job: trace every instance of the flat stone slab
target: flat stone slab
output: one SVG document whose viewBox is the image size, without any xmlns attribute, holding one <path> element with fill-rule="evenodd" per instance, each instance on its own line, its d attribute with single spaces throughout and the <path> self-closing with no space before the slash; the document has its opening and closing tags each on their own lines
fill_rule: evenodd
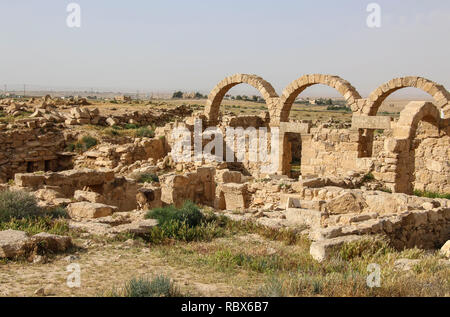
<svg viewBox="0 0 450 317">
<path fill-rule="evenodd" d="M 6 230 L 4 231 L 0 231 L 0 258 L 13 258 L 19 256 L 24 250 L 24 248 L 30 239 L 25 232 L 21 231 L 13 230 Z"/>
<path fill-rule="evenodd" d="M 31 239 L 34 243 L 38 243 L 40 244 L 45 243 L 45 247 L 47 250 L 51 250 L 53 252 L 62 252 L 66 250 L 70 247 L 72 246 L 72 242 L 71 238 L 67 236 L 62 236 L 43 232 L 33 236 Z"/>
<path fill-rule="evenodd" d="M 313 258 L 319 262 L 322 262 L 330 258 L 333 254 L 335 252 L 345 243 L 349 243 L 364 239 L 364 236 L 350 235 L 348 236 L 344 236 L 313 242 L 310 247 L 310 253 Z"/>
<path fill-rule="evenodd" d="M 118 211 L 118 207 L 112 206 L 107 205 L 99 203 L 83 202 L 76 203 L 69 204 L 67 208 L 68 213 L 71 218 L 99 218 L 109 216 L 113 214 L 114 212 Z"/>
</svg>

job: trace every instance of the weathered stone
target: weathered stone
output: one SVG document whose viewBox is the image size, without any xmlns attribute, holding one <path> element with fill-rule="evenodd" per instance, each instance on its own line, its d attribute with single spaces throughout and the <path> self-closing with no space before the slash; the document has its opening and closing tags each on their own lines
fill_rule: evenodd
<svg viewBox="0 0 450 317">
<path fill-rule="evenodd" d="M 319 262 L 323 262 L 323 261 L 328 259 L 340 249 L 344 243 L 349 243 L 357 241 L 362 239 L 365 237 L 353 235 L 349 235 L 347 236 L 339 237 L 317 241 L 312 243 L 310 247 L 310 253 L 313 258 Z"/>
<path fill-rule="evenodd" d="M 441 253 L 445 256 L 450 259 L 450 240 L 448 240 L 442 247 L 440 250 Z"/>
<path fill-rule="evenodd" d="M 136 197 L 137 203 L 140 209 L 145 210 L 150 210 L 156 208 L 162 207 L 162 202 L 161 197 L 162 193 L 160 187 L 154 187 L 152 188 L 143 188 L 139 189 L 137 194 Z"/>
<path fill-rule="evenodd" d="M 0 231 L 0 258 L 14 258 L 23 255 L 25 251 L 25 247 L 29 244 L 30 239 L 25 232 L 21 231 L 13 230 L 7 230 L 3 231 Z"/>
<path fill-rule="evenodd" d="M 227 183 L 229 184 L 224 184 L 221 188 L 223 192 L 225 200 L 225 208 L 228 210 L 242 210 L 248 208 L 249 204 L 249 199 L 250 199 L 247 188 L 247 184 L 243 184 Z"/>
<path fill-rule="evenodd" d="M 91 192 L 79 190 L 76 190 L 74 194 L 74 199 L 79 202 L 83 201 L 87 201 L 93 203 L 100 203 L 104 204 L 107 202 L 106 201 L 105 197 L 95 192 Z"/>
<path fill-rule="evenodd" d="M 96 218 L 105 217 L 111 215 L 119 209 L 116 207 L 98 203 L 84 202 L 76 202 L 78 203 L 73 203 L 67 206 L 68 215 L 72 218 Z"/>
<path fill-rule="evenodd" d="M 363 198 L 358 195 L 349 192 L 341 195 L 335 198 L 326 204 L 325 209 L 331 214 L 337 214 L 356 213 L 360 213 L 368 206 Z"/>
<path fill-rule="evenodd" d="M 33 236 L 31 239 L 33 242 L 42 246 L 47 250 L 54 252 L 61 252 L 65 251 L 70 247 L 72 246 L 72 241 L 70 237 L 51 234 L 43 232 Z"/>
</svg>

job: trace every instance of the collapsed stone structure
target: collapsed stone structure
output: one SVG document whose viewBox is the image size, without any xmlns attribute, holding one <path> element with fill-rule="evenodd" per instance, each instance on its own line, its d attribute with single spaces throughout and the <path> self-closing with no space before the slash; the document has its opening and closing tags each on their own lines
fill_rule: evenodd
<svg viewBox="0 0 450 317">
<path fill-rule="evenodd" d="M 14 178 L 14 174 L 38 171 L 56 171 L 68 168 L 71 164 L 71 157 L 64 154 L 65 140 L 64 132 L 59 131 L 51 128 L 33 129 L 27 128 L 25 129 L 17 129 L 4 131 L 0 131 L 0 182 L 5 182 Z"/>
<path fill-rule="evenodd" d="M 387 188 L 395 192 L 411 193 L 415 189 L 445 192 L 450 192 L 448 173 L 450 172 L 448 161 L 449 156 L 450 110 L 450 94 L 443 86 L 421 77 L 407 77 L 394 79 L 376 89 L 367 99 L 363 99 L 354 87 L 348 82 L 337 76 L 317 74 L 305 75 L 294 81 L 285 89 L 280 98 L 269 83 L 257 75 L 236 74 L 221 81 L 210 93 L 204 113 L 206 126 L 220 125 L 219 107 L 224 96 L 233 87 L 244 82 L 258 89 L 265 100 L 268 110 L 266 126 L 280 128 L 280 155 L 279 174 L 290 175 L 290 168 L 292 144 L 291 140 L 293 135 L 297 135 L 303 150 L 301 154 L 301 173 L 304 177 L 325 176 L 330 175 L 341 176 L 352 171 L 371 173 L 379 180 L 385 182 Z M 297 96 L 307 88 L 317 84 L 327 85 L 334 88 L 342 95 L 353 112 L 352 129 L 334 129 L 324 126 L 313 128 L 307 123 L 300 124 L 289 122 L 289 112 Z M 384 100 L 395 91 L 407 87 L 414 87 L 429 93 L 434 99 L 434 103 L 411 103 L 401 113 L 398 122 L 392 122 L 389 117 L 375 115 Z M 376 138 L 373 133 L 377 130 L 392 131 L 392 137 Z M 425 147 L 432 144 L 436 155 L 424 158 Z M 430 128 L 422 128 L 423 122 L 432 124 L 435 129 L 433 133 Z M 416 138 L 416 132 L 425 130 L 429 131 Z M 264 125 L 255 123 L 255 129 Z"/>
<path fill-rule="evenodd" d="M 70 228 L 85 230 L 90 233 L 112 235 L 123 232 L 143 233 L 156 224 L 154 220 L 144 220 L 145 210 L 168 205 L 180 206 L 187 200 L 210 207 L 234 219 L 252 220 L 266 226 L 296 228 L 312 239 L 311 255 L 321 262 L 343 243 L 357 241 L 369 235 L 382 235 L 399 249 L 412 247 L 435 248 L 442 246 L 450 237 L 450 200 L 411 196 L 415 190 L 450 194 L 450 95 L 444 87 L 422 77 L 407 77 L 392 80 L 374 91 L 367 99 L 363 99 L 351 84 L 337 76 L 313 74 L 303 76 L 291 83 L 279 97 L 268 81 L 254 75 L 237 74 L 223 80 L 212 90 L 203 113 L 192 114 L 192 110 L 184 106 L 166 111 L 135 112 L 105 116 L 97 109 L 75 107 L 63 117 L 47 107 L 38 110 L 24 124 L 28 128 L 0 131 L 2 150 L 0 154 L 0 181 L 6 182 L 14 177 L 14 184 L 1 187 L 31 191 L 44 206 L 66 206 L 71 219 Z M 181 127 L 193 133 L 195 129 L 195 120 L 201 120 L 203 130 L 214 127 L 224 135 L 227 128 L 257 129 L 266 128 L 269 134 L 267 148 L 273 148 L 270 137 L 278 129 L 279 152 L 277 157 L 278 169 L 275 173 L 264 172 L 263 163 L 250 160 L 252 151 L 244 135 L 245 154 L 242 161 L 216 162 L 217 157 L 204 157 L 198 161 L 177 162 L 173 156 L 177 140 L 171 132 Z M 317 84 L 329 85 L 339 91 L 353 112 L 351 125 L 333 122 L 315 123 L 309 121 L 289 122 L 289 113 L 297 96 L 307 88 Z M 146 125 L 158 122 L 154 138 L 134 138 L 132 142 L 101 143 L 82 153 L 68 155 L 63 152 L 69 137 L 59 130 L 73 125 L 88 124 L 111 126 L 130 124 Z M 220 105 L 228 90 L 242 82 L 257 88 L 265 99 L 268 111 L 256 116 L 225 116 L 220 113 Z M 416 87 L 429 93 L 435 102 L 410 102 L 402 112 L 398 120 L 376 115 L 381 104 L 391 93 L 405 87 Z M 236 146 L 223 139 L 224 148 L 236 150 Z M 209 140 L 201 139 L 200 149 L 207 147 Z M 294 161 L 300 166 L 298 170 L 291 169 Z"/>
</svg>

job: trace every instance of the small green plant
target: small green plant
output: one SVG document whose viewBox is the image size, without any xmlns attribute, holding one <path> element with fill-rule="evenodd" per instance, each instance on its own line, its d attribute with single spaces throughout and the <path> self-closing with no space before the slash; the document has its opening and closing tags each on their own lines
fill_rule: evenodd
<svg viewBox="0 0 450 317">
<path fill-rule="evenodd" d="M 160 208 L 153 209 L 147 213 L 146 218 L 157 219 L 160 226 L 168 225 L 172 222 L 184 223 L 191 227 L 198 226 L 204 219 L 204 217 L 197 205 L 187 200 L 181 208 L 177 208 L 173 206 L 169 206 Z"/>
<path fill-rule="evenodd" d="M 368 174 L 364 175 L 362 182 L 364 183 L 372 181 L 375 179 L 374 175 L 371 173 L 366 173 Z"/>
<path fill-rule="evenodd" d="M 97 145 L 98 144 L 98 140 L 90 136 L 83 136 L 81 139 L 74 143 L 71 143 L 66 146 L 66 151 L 75 152 L 73 151 L 83 152 Z"/>
<path fill-rule="evenodd" d="M 384 187 L 379 189 L 379 190 L 383 192 L 390 193 L 392 193 L 392 190 Z"/>
<path fill-rule="evenodd" d="M 187 201 L 180 209 L 173 206 L 169 206 L 152 210 L 147 213 L 146 218 L 154 219 L 158 219 L 158 226 L 152 228 L 144 238 L 150 242 L 156 244 L 160 244 L 170 242 L 170 240 L 175 240 L 187 242 L 194 241 L 209 241 L 216 237 L 224 236 L 224 230 L 221 226 L 220 219 L 214 216 L 205 216 L 194 203 Z"/>
<path fill-rule="evenodd" d="M 145 174 L 141 174 L 138 179 L 138 183 L 152 183 L 154 182 L 159 183 L 159 179 L 158 175 L 152 173 L 148 174 L 149 173 L 143 173 Z"/>
<path fill-rule="evenodd" d="M 19 219 L 26 218 L 34 216 L 41 214 L 41 210 L 37 203 L 35 197 L 28 193 L 24 191 L 13 191 L 8 190 L 0 192 L 0 221 L 8 221 L 14 218 Z"/>
<path fill-rule="evenodd" d="M 107 128 L 102 131 L 103 134 L 111 137 L 120 136 L 121 134 L 121 133 L 120 129 L 116 129 L 114 126 L 112 127 Z"/>
<path fill-rule="evenodd" d="M 67 152 L 74 152 L 75 150 L 75 145 L 74 143 L 71 143 L 67 144 L 67 145 L 65 149 Z"/>
<path fill-rule="evenodd" d="M 133 278 L 128 281 L 120 291 L 113 290 L 110 294 L 106 294 L 115 297 L 182 297 L 181 293 L 179 290 L 171 280 L 170 278 L 163 275 L 158 275 L 152 279 L 144 278 L 143 277 L 137 278 Z"/>
<path fill-rule="evenodd" d="M 125 124 L 124 129 L 138 129 L 139 127 L 139 125 L 135 124 Z"/>
<path fill-rule="evenodd" d="M 138 129 L 137 129 L 135 133 L 135 136 L 138 137 L 142 137 L 153 138 L 155 134 L 153 130 L 147 127 L 142 127 Z"/>
<path fill-rule="evenodd" d="M 370 257 L 382 255 L 386 254 L 393 251 L 388 242 L 384 240 L 380 239 L 371 239 L 367 239 L 361 240 L 354 242 L 349 243 L 345 243 L 340 250 L 339 255 L 340 258 L 347 261 L 357 257 Z"/>
<path fill-rule="evenodd" d="M 90 136 L 83 136 L 81 140 L 81 142 L 84 146 L 84 149 L 89 149 L 97 145 L 98 143 L 97 139 L 94 138 Z"/>
<path fill-rule="evenodd" d="M 42 232 L 46 232 L 51 234 L 62 235 L 67 235 L 69 231 L 69 226 L 67 221 L 61 218 L 56 220 L 52 215 L 45 215 L 38 217 L 34 217 L 24 218 L 20 219 L 12 218 L 4 222 L 0 222 L 0 230 L 15 230 L 24 231 L 31 235 L 37 234 Z"/>
<path fill-rule="evenodd" d="M 414 190 L 414 195 L 420 197 L 432 198 L 434 199 L 439 198 L 446 199 L 450 199 L 450 193 L 446 194 L 439 193 L 427 191 Z"/>
<path fill-rule="evenodd" d="M 44 211 L 44 214 L 49 216 L 54 219 L 65 219 L 69 218 L 66 208 L 62 207 L 54 207 L 56 208 L 51 208 Z"/>
<path fill-rule="evenodd" d="M 289 184 L 282 183 L 281 185 L 280 183 L 280 189 L 290 189 L 292 186 Z"/>
</svg>

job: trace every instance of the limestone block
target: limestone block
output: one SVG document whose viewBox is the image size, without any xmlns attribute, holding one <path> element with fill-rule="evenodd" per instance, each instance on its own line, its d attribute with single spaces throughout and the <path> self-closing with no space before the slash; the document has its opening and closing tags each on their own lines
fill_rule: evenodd
<svg viewBox="0 0 450 317">
<path fill-rule="evenodd" d="M 15 174 L 15 184 L 20 187 L 26 187 L 37 188 L 42 185 L 44 184 L 45 177 L 43 176 L 45 175 L 26 174 L 19 173 Z"/>
<path fill-rule="evenodd" d="M 361 196 L 354 193 L 347 192 L 339 196 L 328 202 L 325 206 L 325 210 L 332 214 L 360 213 L 367 207 L 367 203 L 365 201 Z"/>
<path fill-rule="evenodd" d="M 247 188 L 247 184 L 238 184 L 231 183 L 227 184 L 223 184 L 222 189 L 223 193 L 224 193 L 226 209 L 229 210 L 238 210 L 247 209 L 249 205 L 249 194 Z"/>
<path fill-rule="evenodd" d="M 445 256 L 450 259 L 450 240 L 448 240 L 442 247 L 440 250 L 441 253 Z"/>
<path fill-rule="evenodd" d="M 136 198 L 137 203 L 140 209 L 145 210 L 150 210 L 156 208 L 162 207 L 162 202 L 161 197 L 162 193 L 161 188 L 157 187 L 145 187 L 147 188 L 143 188 L 139 189 Z"/>
<path fill-rule="evenodd" d="M 21 255 L 25 252 L 25 248 L 29 240 L 28 236 L 25 232 L 14 230 L 6 230 L 4 231 L 0 231 L 0 258 L 13 258 Z"/>
<path fill-rule="evenodd" d="M 105 217 L 113 214 L 118 208 L 114 206 L 105 205 L 105 204 L 85 202 L 79 202 L 73 203 L 68 205 L 67 209 L 68 213 L 71 218 L 96 218 Z"/>
<path fill-rule="evenodd" d="M 72 246 L 72 241 L 70 237 L 68 236 L 63 236 L 51 234 L 43 232 L 40 233 L 35 235 L 30 239 L 36 244 L 43 245 L 45 249 L 54 252 L 62 252 L 66 250 L 70 247 Z"/>
<path fill-rule="evenodd" d="M 105 197 L 99 194 L 99 193 L 87 191 L 80 190 L 76 190 L 74 194 L 74 199 L 79 202 L 85 201 L 93 203 L 106 203 L 106 201 Z"/>
<path fill-rule="evenodd" d="M 328 259 L 344 245 L 344 243 L 349 243 L 364 239 L 364 236 L 350 235 L 349 236 L 345 236 L 328 239 L 317 241 L 312 243 L 310 247 L 310 254 L 316 261 L 321 262 Z"/>
</svg>

